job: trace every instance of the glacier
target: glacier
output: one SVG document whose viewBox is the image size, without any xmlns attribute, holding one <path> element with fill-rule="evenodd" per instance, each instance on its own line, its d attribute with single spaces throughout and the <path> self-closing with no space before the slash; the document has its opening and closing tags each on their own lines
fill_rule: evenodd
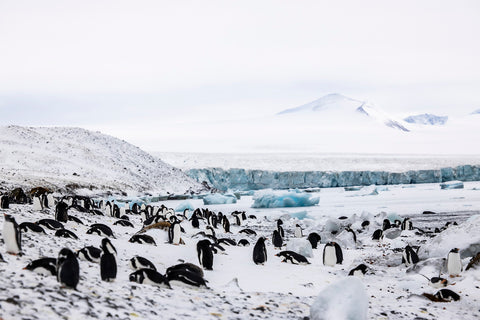
<svg viewBox="0 0 480 320">
<path fill-rule="evenodd" d="M 297 189 L 342 187 L 357 186 L 406 184 L 435 183 L 441 183 L 456 180 L 465 182 L 470 181 L 480 181 L 480 166 L 472 165 L 461 165 L 459 166 L 428 170 L 411 170 L 403 172 L 373 171 L 291 171 L 281 172 L 277 171 L 259 170 L 210 168 L 190 169 L 186 171 L 187 175 L 199 182 L 205 182 L 211 187 L 224 191 L 230 190 L 241 191 L 268 189 Z"/>
</svg>

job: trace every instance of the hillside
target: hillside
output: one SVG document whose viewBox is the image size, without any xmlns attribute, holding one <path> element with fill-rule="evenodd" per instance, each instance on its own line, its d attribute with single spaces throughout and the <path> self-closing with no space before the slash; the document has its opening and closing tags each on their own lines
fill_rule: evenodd
<svg viewBox="0 0 480 320">
<path fill-rule="evenodd" d="M 53 188 L 63 188 L 67 185 L 92 189 L 110 189 L 114 191 L 136 192 L 183 193 L 188 189 L 199 190 L 201 186 L 189 178 L 181 171 L 165 163 L 157 158 L 126 142 L 99 132 L 93 132 L 78 128 L 56 127 L 31 127 L 9 126 L 0 128 L 0 184 L 9 188 L 16 186 L 23 186 L 27 187 L 42 186 Z"/>
</svg>

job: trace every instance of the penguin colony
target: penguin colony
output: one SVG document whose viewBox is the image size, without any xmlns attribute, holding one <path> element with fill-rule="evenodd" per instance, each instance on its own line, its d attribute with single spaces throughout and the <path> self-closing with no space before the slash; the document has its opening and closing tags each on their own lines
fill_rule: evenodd
<svg viewBox="0 0 480 320">
<path fill-rule="evenodd" d="M 194 263 L 178 263 L 167 268 L 165 274 L 160 273 L 153 262 L 139 255 L 131 258 L 129 280 L 141 284 L 157 285 L 167 288 L 172 288 L 171 284 L 178 283 L 198 287 L 208 287 L 203 270 L 215 270 L 215 255 L 227 252 L 230 246 L 252 246 L 251 263 L 261 266 L 268 263 L 269 244 L 279 253 L 273 254 L 283 262 L 298 265 L 306 265 L 310 264 L 306 256 L 284 248 L 290 238 L 303 238 L 311 244 L 312 249 L 322 249 L 324 267 L 333 267 L 344 264 L 343 250 L 338 242 L 325 240 L 322 244 L 322 238 L 318 232 L 311 232 L 306 235 L 301 225 L 297 223 L 294 229 L 285 231 L 283 221 L 279 219 L 272 223 L 274 229 L 271 235 L 264 234 L 247 227 L 249 220 L 257 217 L 247 216 L 245 212 L 233 212 L 229 214 L 215 213 L 206 208 L 196 210 L 190 214 L 185 211 L 181 214 L 164 206 L 158 207 L 134 204 L 125 208 L 108 201 L 97 203 L 85 197 L 69 197 L 52 201 L 45 196 L 34 201 L 35 209 L 47 211 L 54 208 L 53 219 L 41 214 L 36 222 L 26 221 L 18 224 L 13 216 L 5 213 L 2 233 L 6 252 L 13 255 L 22 255 L 22 233 L 45 234 L 49 230 L 59 237 L 66 237 L 74 240 L 79 238 L 73 231 L 66 229 L 65 225 L 85 224 L 89 226 L 86 234 L 98 236 L 98 247 L 90 246 L 60 249 L 57 257 L 33 257 L 25 269 L 48 276 L 55 275 L 61 287 L 75 289 L 81 286 L 81 272 L 78 260 L 84 260 L 97 265 L 102 280 L 108 282 L 116 281 L 117 273 L 127 271 L 117 269 L 117 252 L 114 245 L 116 236 L 111 228 L 103 222 L 102 215 L 118 219 L 114 224 L 127 228 L 133 228 L 129 242 L 142 246 L 147 245 L 156 245 L 155 239 L 144 233 L 150 229 L 164 229 L 170 245 L 182 245 L 184 232 L 182 225 L 190 224 L 192 228 L 199 231 L 190 238 L 196 242 L 196 255 L 199 260 Z M 391 222 L 387 219 L 381 222 L 381 228 L 370 232 L 372 221 L 364 221 L 359 230 L 348 226 L 334 233 L 348 232 L 357 243 L 356 233 L 371 233 L 371 241 L 381 241 L 385 233 L 391 229 L 414 230 L 412 221 L 407 218 L 402 222 L 398 221 Z M 452 277 L 461 275 L 463 269 L 459 249 L 453 248 L 446 258 L 446 272 Z M 413 267 L 420 261 L 417 254 L 418 247 L 407 245 L 401 253 L 402 263 L 407 267 Z M 459 295 L 448 289 L 442 289 L 432 296 L 439 301 L 448 301 L 461 299 Z M 367 267 L 366 262 L 360 264 L 345 274 L 362 277 L 375 270 L 374 266 Z M 427 279 L 430 286 L 437 289 L 444 288 L 451 283 L 443 277 L 429 277 L 422 275 Z M 88 224 L 77 217 L 68 214 L 73 210 L 88 214 L 92 217 L 98 217 L 97 222 Z M 143 225 L 136 225 L 129 221 L 130 215 L 138 215 L 143 217 Z M 235 233 L 241 240 L 234 240 L 231 224 L 240 230 Z M 9 200 L 2 200 L 2 207 L 9 208 Z"/>
</svg>

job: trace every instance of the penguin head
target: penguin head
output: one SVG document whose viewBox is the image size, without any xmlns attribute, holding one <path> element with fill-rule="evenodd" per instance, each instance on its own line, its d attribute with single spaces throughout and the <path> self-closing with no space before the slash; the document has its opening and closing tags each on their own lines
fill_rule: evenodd
<svg viewBox="0 0 480 320">
<path fill-rule="evenodd" d="M 112 243 L 111 242 L 108 238 L 103 238 L 102 240 L 101 247 L 103 251 L 103 252 L 112 254 L 116 254 L 116 250 Z"/>
<path fill-rule="evenodd" d="M 15 218 L 12 216 L 8 214 L 4 214 L 4 217 L 5 221 L 13 223 L 15 223 Z"/>
<path fill-rule="evenodd" d="M 59 265 L 64 261 L 68 259 L 70 259 L 75 258 L 75 254 L 71 250 L 67 248 L 64 248 L 59 252 L 57 262 Z"/>
<path fill-rule="evenodd" d="M 454 253 L 458 253 L 459 252 L 459 248 L 453 248 L 453 250 L 452 248 L 450 252 Z"/>
</svg>

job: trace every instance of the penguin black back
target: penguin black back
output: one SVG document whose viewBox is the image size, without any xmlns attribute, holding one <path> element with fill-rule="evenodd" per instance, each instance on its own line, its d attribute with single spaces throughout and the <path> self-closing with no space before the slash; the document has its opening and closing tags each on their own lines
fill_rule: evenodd
<svg viewBox="0 0 480 320">
<path fill-rule="evenodd" d="M 256 264 L 264 264 L 267 260 L 267 253 L 265 243 L 265 237 L 260 237 L 255 245 L 253 249 L 253 262 Z"/>
<path fill-rule="evenodd" d="M 273 233 L 272 238 L 272 242 L 274 246 L 274 248 L 281 248 L 283 244 L 283 240 L 278 231 L 279 230 L 274 230 Z"/>
<path fill-rule="evenodd" d="M 308 235 L 307 240 L 311 243 L 312 249 L 317 249 L 318 245 L 318 241 L 319 243 L 321 241 L 321 237 L 318 233 L 314 232 L 313 232 Z"/>
<path fill-rule="evenodd" d="M 61 201 L 59 202 L 58 202 L 55 208 L 55 220 L 57 221 L 66 223 L 68 220 L 68 204 L 65 203 Z"/>
<path fill-rule="evenodd" d="M 208 270 L 213 270 L 213 253 L 211 243 L 209 240 L 205 239 L 206 240 L 200 240 L 197 244 L 197 253 L 200 265 L 204 268 Z"/>
<path fill-rule="evenodd" d="M 76 289 L 79 281 L 79 264 L 77 259 L 75 255 L 71 250 L 67 248 L 63 248 L 59 253 L 57 261 L 57 280 L 63 285 L 70 288 Z"/>
</svg>

